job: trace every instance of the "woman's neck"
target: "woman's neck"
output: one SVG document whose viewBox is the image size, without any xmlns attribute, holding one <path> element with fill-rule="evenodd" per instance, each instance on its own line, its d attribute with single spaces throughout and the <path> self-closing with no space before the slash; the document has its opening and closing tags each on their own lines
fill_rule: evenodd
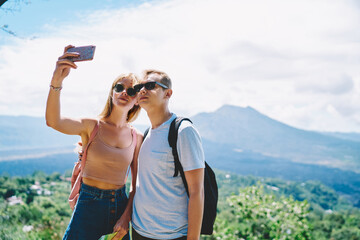
<svg viewBox="0 0 360 240">
<path fill-rule="evenodd" d="M 127 113 L 119 111 L 115 111 L 114 108 L 109 117 L 103 119 L 103 121 L 107 123 L 108 124 L 112 125 L 115 127 L 120 128 L 125 126 L 128 124 L 127 119 Z"/>
</svg>

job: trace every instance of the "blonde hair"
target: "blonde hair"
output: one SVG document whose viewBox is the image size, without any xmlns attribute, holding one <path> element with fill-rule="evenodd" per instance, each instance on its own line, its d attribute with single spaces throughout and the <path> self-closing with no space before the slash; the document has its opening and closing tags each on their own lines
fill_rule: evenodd
<svg viewBox="0 0 360 240">
<path fill-rule="evenodd" d="M 123 79 L 128 79 L 132 80 L 132 84 L 133 86 L 138 83 L 139 83 L 139 79 L 138 78 L 135 74 L 131 73 L 127 74 L 122 74 L 115 79 L 112 84 L 111 87 L 107 101 L 103 110 L 99 115 L 100 118 L 105 118 L 109 117 L 113 109 L 112 94 L 114 88 L 116 84 L 117 83 Z M 129 111 L 127 115 L 127 122 L 130 122 L 135 121 L 139 114 L 141 109 L 139 105 L 134 105 Z"/>
<path fill-rule="evenodd" d="M 160 82 L 165 85 L 170 89 L 172 88 L 172 83 L 170 77 L 164 72 L 158 70 L 152 69 L 147 69 L 143 71 L 143 79 L 145 79 L 151 74 L 157 74 L 161 77 Z"/>
</svg>

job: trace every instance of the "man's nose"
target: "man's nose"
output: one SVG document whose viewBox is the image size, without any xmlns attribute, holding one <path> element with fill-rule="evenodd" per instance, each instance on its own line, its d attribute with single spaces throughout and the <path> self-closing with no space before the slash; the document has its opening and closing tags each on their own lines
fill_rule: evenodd
<svg viewBox="0 0 360 240">
<path fill-rule="evenodd" d="M 146 90 L 144 85 L 140 90 L 139 92 L 142 94 L 146 93 Z"/>
</svg>

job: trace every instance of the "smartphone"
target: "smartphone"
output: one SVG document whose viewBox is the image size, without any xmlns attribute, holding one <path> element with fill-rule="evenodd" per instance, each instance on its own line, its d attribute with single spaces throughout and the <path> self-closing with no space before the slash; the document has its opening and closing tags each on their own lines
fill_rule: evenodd
<svg viewBox="0 0 360 240">
<path fill-rule="evenodd" d="M 87 46 L 83 46 L 70 48 L 66 51 L 69 52 L 76 52 L 80 54 L 78 57 L 73 57 L 69 58 L 70 60 L 74 62 L 83 61 L 88 61 L 93 59 L 95 50 L 95 46 L 91 45 Z"/>
<path fill-rule="evenodd" d="M 114 239 L 112 238 L 116 236 L 115 235 L 119 232 L 115 232 L 113 233 L 101 236 L 99 239 L 100 240 L 109 240 Z M 121 240 L 123 238 L 119 239 Z"/>
</svg>

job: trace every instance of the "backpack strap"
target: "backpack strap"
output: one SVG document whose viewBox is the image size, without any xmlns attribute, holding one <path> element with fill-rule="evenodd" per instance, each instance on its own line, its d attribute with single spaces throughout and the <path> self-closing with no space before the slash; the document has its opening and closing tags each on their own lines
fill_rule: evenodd
<svg viewBox="0 0 360 240">
<path fill-rule="evenodd" d="M 179 160 L 177 149 L 178 130 L 182 121 L 186 120 L 192 123 L 192 121 L 188 118 L 180 117 L 178 117 L 172 121 L 170 127 L 168 136 L 168 140 L 169 144 L 172 149 L 172 151 L 174 159 L 175 169 L 173 177 L 179 176 L 178 175 L 179 171 L 181 176 L 181 177 L 188 195 L 189 197 L 189 193 L 187 183 L 183 169 L 183 168 Z"/>
<path fill-rule="evenodd" d="M 99 121 L 98 121 L 93 130 L 91 134 L 88 142 L 85 147 L 83 151 L 83 154 L 81 158 L 82 163 L 81 165 L 82 169 L 84 168 L 86 160 L 87 155 L 87 151 L 90 144 L 92 142 L 98 131 L 99 125 Z"/>
<path fill-rule="evenodd" d="M 132 141 L 135 142 L 134 153 L 134 155 L 136 150 L 137 144 L 137 133 L 136 129 L 132 126 L 130 124 L 130 127 L 132 135 Z M 131 163 L 128 167 L 126 174 L 125 181 L 126 184 L 127 180 L 127 179 L 131 170 Z"/>
<path fill-rule="evenodd" d="M 143 137 L 143 141 L 144 141 L 149 132 L 150 128 L 149 126 L 144 132 Z"/>
</svg>

